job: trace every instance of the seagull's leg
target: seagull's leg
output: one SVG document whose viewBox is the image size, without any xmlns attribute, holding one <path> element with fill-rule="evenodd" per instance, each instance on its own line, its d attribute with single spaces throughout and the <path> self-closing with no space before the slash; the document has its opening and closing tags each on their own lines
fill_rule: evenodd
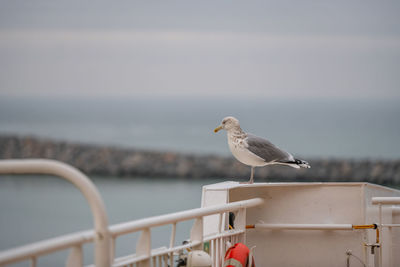
<svg viewBox="0 0 400 267">
<path fill-rule="evenodd" d="M 254 166 L 251 166 L 251 174 L 249 182 L 249 184 L 253 184 L 254 180 L 253 176 L 254 178 Z"/>
<path fill-rule="evenodd" d="M 252 166 L 251 167 L 251 174 L 250 178 L 248 182 L 238 182 L 241 184 L 253 184 L 254 180 L 253 178 L 254 174 L 254 168 L 256 167 Z"/>
</svg>

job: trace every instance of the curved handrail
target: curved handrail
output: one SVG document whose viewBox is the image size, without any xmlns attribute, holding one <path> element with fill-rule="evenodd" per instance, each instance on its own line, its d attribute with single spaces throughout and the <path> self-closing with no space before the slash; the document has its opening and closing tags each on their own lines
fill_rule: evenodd
<svg viewBox="0 0 400 267">
<path fill-rule="evenodd" d="M 20 159 L 16 160 L 0 160 L 0 174 L 45 174 L 58 176 L 70 182 L 80 190 L 88 202 L 94 218 L 95 238 L 95 257 L 94 262 L 97 267 L 107 267 L 111 265 L 110 234 L 108 228 L 108 220 L 104 204 L 98 190 L 88 177 L 75 168 L 67 164 L 58 161 L 46 159 Z"/>
</svg>

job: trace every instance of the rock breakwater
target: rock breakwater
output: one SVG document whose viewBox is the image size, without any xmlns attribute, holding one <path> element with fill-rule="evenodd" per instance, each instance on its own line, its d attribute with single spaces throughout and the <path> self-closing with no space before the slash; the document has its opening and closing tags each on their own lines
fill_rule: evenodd
<svg viewBox="0 0 400 267">
<path fill-rule="evenodd" d="M 224 157 L 213 155 L 191 155 L 172 152 L 163 152 L 121 148 L 109 146 L 101 146 L 64 142 L 50 140 L 31 137 L 0 136 L 0 159 L 45 158 L 59 160 L 72 165 L 89 175 L 100 175 L 130 177 L 170 177 L 191 179 L 200 178 L 221 178 L 221 180 L 234 180 L 247 181 L 251 169 L 237 161 L 232 157 Z M 307 159 L 312 167 L 312 169 L 299 169 L 299 170 L 284 166 L 271 166 L 256 168 L 255 176 L 256 182 L 269 181 L 279 181 L 283 182 L 294 181 L 316 181 L 325 182 L 360 181 L 381 184 L 400 184 L 400 160 L 337 159 Z"/>
</svg>

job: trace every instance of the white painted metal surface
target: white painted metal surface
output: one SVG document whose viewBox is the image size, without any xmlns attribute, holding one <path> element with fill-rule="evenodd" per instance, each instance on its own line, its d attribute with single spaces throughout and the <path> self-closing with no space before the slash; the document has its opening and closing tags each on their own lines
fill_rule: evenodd
<svg viewBox="0 0 400 267">
<path fill-rule="evenodd" d="M 256 246 L 255 253 L 256 266 L 294 266 L 298 267 L 309 266 L 346 266 L 347 259 L 350 267 L 358 267 L 363 265 L 358 258 L 369 267 L 395 267 L 400 266 L 400 230 L 397 226 L 400 222 L 398 207 L 393 206 L 400 196 L 400 190 L 364 183 L 262 183 L 245 186 L 231 181 L 203 187 L 203 206 L 213 205 L 246 199 L 250 196 L 265 198 L 265 204 L 246 210 L 246 223 L 252 227 L 246 231 L 245 240 L 249 247 Z M 215 231 L 215 224 L 209 224 L 213 219 L 209 219 L 205 224 L 205 233 Z M 379 229 L 351 229 L 356 225 L 371 225 L 376 224 Z M 374 198 L 374 203 L 383 202 L 377 205 L 372 204 Z"/>
</svg>

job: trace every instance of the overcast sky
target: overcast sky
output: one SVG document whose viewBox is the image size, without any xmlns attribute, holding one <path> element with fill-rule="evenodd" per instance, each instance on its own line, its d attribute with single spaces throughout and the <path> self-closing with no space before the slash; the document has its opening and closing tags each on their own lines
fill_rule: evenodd
<svg viewBox="0 0 400 267">
<path fill-rule="evenodd" d="M 0 95 L 52 95 L 87 96 L 92 97 L 158 95 L 221 96 L 228 93 L 234 96 L 248 95 L 253 97 L 282 98 L 324 98 L 400 99 L 400 1 L 161 1 L 10 1 L 0 1 Z"/>
</svg>

